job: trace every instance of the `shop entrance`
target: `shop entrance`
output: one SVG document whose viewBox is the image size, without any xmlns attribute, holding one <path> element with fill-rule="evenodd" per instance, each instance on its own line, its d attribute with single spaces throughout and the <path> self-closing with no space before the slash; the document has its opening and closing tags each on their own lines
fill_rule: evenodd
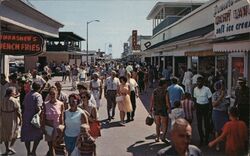
<svg viewBox="0 0 250 156">
<path fill-rule="evenodd" d="M 180 79 L 181 81 L 184 75 L 184 73 L 187 67 L 187 57 L 175 57 L 175 71 L 174 75 Z"/>
<path fill-rule="evenodd" d="M 47 64 L 47 58 L 44 56 L 39 56 L 38 59 L 39 66 L 37 67 L 38 69 L 38 71 L 43 71 L 44 66 Z"/>
</svg>

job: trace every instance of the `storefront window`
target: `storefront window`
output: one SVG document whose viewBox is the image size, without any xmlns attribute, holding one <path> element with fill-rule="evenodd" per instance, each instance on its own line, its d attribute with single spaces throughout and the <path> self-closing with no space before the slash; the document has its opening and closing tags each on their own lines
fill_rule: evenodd
<svg viewBox="0 0 250 156">
<path fill-rule="evenodd" d="M 199 57 L 199 70 L 198 70 L 201 74 L 207 78 L 208 77 L 211 75 L 215 75 L 215 57 L 213 56 L 208 56 L 206 57 Z"/>
<path fill-rule="evenodd" d="M 225 84 L 227 84 L 228 80 L 227 72 L 228 68 L 227 70 L 228 64 L 228 59 L 227 55 L 223 55 L 221 56 L 217 56 L 217 68 L 216 72 L 217 70 L 216 76 L 221 79 L 224 80 Z"/>
<path fill-rule="evenodd" d="M 244 75 L 244 58 L 242 57 L 232 57 L 232 90 L 235 90 L 237 86 L 237 81 L 239 77 L 243 77 Z"/>
<path fill-rule="evenodd" d="M 198 57 L 196 56 L 192 56 L 192 60 L 191 63 L 192 63 L 191 67 L 193 71 L 197 71 L 198 61 Z"/>
</svg>

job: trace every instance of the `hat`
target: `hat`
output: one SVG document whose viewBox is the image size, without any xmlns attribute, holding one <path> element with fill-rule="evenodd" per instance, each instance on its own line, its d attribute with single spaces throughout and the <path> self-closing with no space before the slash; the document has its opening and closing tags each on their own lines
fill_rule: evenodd
<svg viewBox="0 0 250 156">
<path fill-rule="evenodd" d="M 239 77 L 238 80 L 239 84 L 241 82 L 246 82 L 246 78 L 244 77 Z"/>
<path fill-rule="evenodd" d="M 93 72 L 93 76 L 95 76 L 99 77 L 99 75 L 96 71 L 94 74 Z"/>
<path fill-rule="evenodd" d="M 81 82 L 80 81 L 77 85 L 77 88 L 84 88 L 88 89 L 88 87 L 87 83 Z"/>
</svg>

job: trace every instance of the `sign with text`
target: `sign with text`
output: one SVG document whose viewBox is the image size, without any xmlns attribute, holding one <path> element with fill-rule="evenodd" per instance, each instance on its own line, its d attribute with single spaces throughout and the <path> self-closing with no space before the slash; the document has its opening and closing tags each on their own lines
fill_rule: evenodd
<svg viewBox="0 0 250 156">
<path fill-rule="evenodd" d="M 132 33 L 132 50 L 137 50 L 137 30 L 133 30 Z"/>
<path fill-rule="evenodd" d="M 246 0 L 221 0 L 215 5 L 214 10 L 214 26 L 215 36 L 218 37 L 223 37 L 228 36 L 245 33 L 249 33 L 250 31 L 250 6 L 248 1 Z"/>
<path fill-rule="evenodd" d="M 0 52 L 6 55 L 33 55 L 38 54 L 43 51 L 43 43 L 44 43 L 43 39 L 40 35 L 32 33 L 24 32 L 25 33 L 17 32 L 1 32 L 0 37 Z"/>
</svg>

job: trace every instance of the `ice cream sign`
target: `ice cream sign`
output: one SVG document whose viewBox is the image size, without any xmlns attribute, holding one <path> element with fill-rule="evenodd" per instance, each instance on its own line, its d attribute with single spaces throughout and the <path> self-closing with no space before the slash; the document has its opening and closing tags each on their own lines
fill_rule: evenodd
<svg viewBox="0 0 250 156">
<path fill-rule="evenodd" d="M 230 36 L 233 35 L 245 33 L 249 33 L 250 31 L 250 5 L 248 0 L 221 0 L 215 5 L 214 10 L 214 26 L 215 36 L 218 37 Z"/>
</svg>

